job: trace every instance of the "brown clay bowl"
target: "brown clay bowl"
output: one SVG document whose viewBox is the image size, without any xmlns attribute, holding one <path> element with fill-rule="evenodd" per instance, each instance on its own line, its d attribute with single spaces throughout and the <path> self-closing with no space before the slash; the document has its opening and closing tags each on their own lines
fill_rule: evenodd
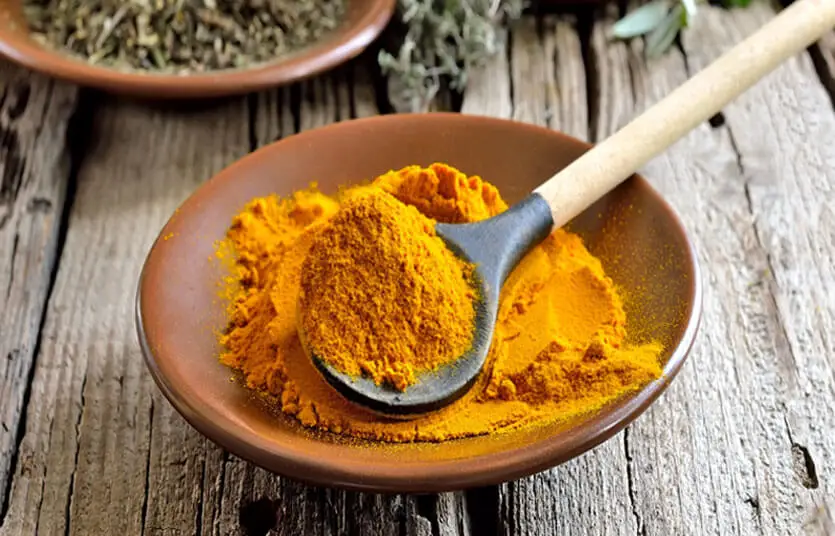
<svg viewBox="0 0 835 536">
<path fill-rule="evenodd" d="M 218 282 L 223 270 L 211 259 L 215 241 L 222 238 L 234 214 L 251 198 L 272 193 L 287 194 L 316 180 L 325 192 L 334 193 L 339 185 L 366 179 L 406 165 L 442 161 L 496 184 L 509 202 L 516 201 L 589 148 L 587 144 L 557 132 L 510 121 L 452 114 L 384 116 L 340 123 L 287 138 L 248 155 L 200 187 L 172 216 L 149 253 L 139 284 L 137 299 L 138 333 L 149 368 L 163 393 L 194 427 L 230 452 L 276 473 L 316 484 L 371 491 L 432 492 L 492 484 L 521 477 L 559 464 L 600 444 L 641 414 L 663 392 L 684 363 L 696 334 L 701 308 L 701 282 L 694 250 L 677 216 L 645 179 L 633 176 L 569 224 L 584 237 L 590 250 L 601 258 L 611 277 L 626 290 L 628 321 L 644 335 L 666 343 L 664 375 L 635 394 L 610 405 L 598 413 L 578 421 L 444 443 L 399 445 L 350 441 L 332 435 L 309 433 L 230 378 L 233 374 L 216 360 L 219 350 L 214 331 L 225 326 L 224 312 L 218 298 Z"/>
<path fill-rule="evenodd" d="M 349 0 L 347 16 L 342 25 L 327 38 L 287 56 L 257 67 L 187 75 L 122 72 L 109 68 L 91 65 L 79 59 L 45 47 L 30 37 L 21 7 L 21 0 L 0 0 L 0 54 L 21 65 L 63 80 L 116 93 L 138 97 L 159 99 L 208 98 L 240 94 L 285 84 L 321 73 L 358 55 L 379 35 L 392 16 L 396 0 Z"/>
</svg>

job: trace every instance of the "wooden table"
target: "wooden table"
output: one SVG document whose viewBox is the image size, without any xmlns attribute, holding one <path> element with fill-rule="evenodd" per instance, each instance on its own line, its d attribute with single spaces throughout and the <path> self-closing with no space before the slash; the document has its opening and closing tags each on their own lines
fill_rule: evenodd
<svg viewBox="0 0 835 536">
<path fill-rule="evenodd" d="M 148 375 L 135 337 L 133 301 L 140 265 L 158 230 L 179 203 L 212 174 L 262 144 L 331 122 L 390 111 L 377 77 L 371 75 L 372 54 L 323 77 L 293 87 L 178 110 L 97 95 L 2 64 L 0 68 L 0 330 L 0 534 L 116 535 L 339 534 L 384 535 L 589 534 L 648 535 L 825 534 L 826 503 L 835 508 L 835 112 L 835 34 L 795 58 L 645 168 L 645 173 L 679 211 L 698 248 L 706 285 L 702 326 L 691 360 L 669 391 L 633 425 L 598 448 L 558 468 L 496 487 L 430 496 L 379 496 L 308 487 L 267 473 L 221 450 L 190 428 L 161 395 Z M 523 20 L 512 32 L 507 51 L 474 75 L 461 103 L 461 112 L 506 117 L 559 129 L 588 140 L 600 140 L 774 15 L 771 7 L 763 4 L 731 13 L 705 7 L 672 53 L 647 65 L 639 43 L 608 42 L 606 35 L 616 13 L 581 13 Z"/>
</svg>

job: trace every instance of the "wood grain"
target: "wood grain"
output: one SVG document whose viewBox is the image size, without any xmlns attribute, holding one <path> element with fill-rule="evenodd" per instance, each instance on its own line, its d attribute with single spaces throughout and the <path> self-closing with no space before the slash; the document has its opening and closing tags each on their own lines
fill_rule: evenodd
<svg viewBox="0 0 835 536">
<path fill-rule="evenodd" d="M 147 250 L 165 220 L 189 193 L 218 169 L 245 153 L 247 115 L 244 100 L 184 113 L 107 100 L 94 115 L 91 147 L 78 173 L 77 193 L 71 211 L 64 250 L 47 313 L 33 382 L 26 429 L 15 474 L 9 513 L 2 530 L 4 534 L 105 534 L 192 533 L 199 503 L 194 491 L 200 480 L 205 441 L 184 425 L 150 380 L 135 337 L 133 290 Z"/>
<path fill-rule="evenodd" d="M 467 87 L 464 93 L 461 110 L 463 114 L 508 118 L 512 115 L 513 110 L 511 82 L 509 74 L 509 59 L 507 53 L 497 53 L 489 58 L 483 67 L 475 70 L 468 75 Z M 511 38 L 501 37 L 509 45 Z"/>
<path fill-rule="evenodd" d="M 70 156 L 66 138 L 67 126 L 76 102 L 77 91 L 71 88 L 0 61 L 0 297 L 0 455 L 0 504 L 5 508 L 11 468 L 16 454 L 25 401 L 39 336 L 39 332 L 59 248 L 60 227 L 70 175 Z M 0 524 L 4 513 L 0 511 Z"/>
<path fill-rule="evenodd" d="M 793 476 L 788 493 L 791 500 L 781 493 L 774 494 L 773 524 L 778 530 L 792 506 L 807 513 L 815 508 L 815 501 L 825 499 L 835 506 L 835 479 L 829 470 L 818 471 L 815 467 L 830 468 L 835 464 L 835 338 L 835 293 L 819 292 L 835 281 L 835 213 L 833 209 L 835 194 L 835 118 L 824 88 L 818 83 L 811 60 L 806 53 L 786 63 L 784 67 L 768 77 L 743 100 L 725 111 L 726 122 L 744 178 L 758 243 L 765 252 L 769 271 L 766 286 L 782 328 L 775 337 L 776 364 L 781 378 L 775 396 L 787 434 Z M 703 24 L 686 48 L 691 68 L 700 68 L 734 42 L 755 31 L 772 15 L 766 5 L 756 5 L 749 15 L 741 18 L 739 12 L 717 24 L 718 13 L 711 10 L 707 24 L 716 23 L 716 28 L 707 35 Z"/>
<path fill-rule="evenodd" d="M 575 18 L 546 17 L 539 21 L 525 19 L 521 21 L 512 36 L 511 47 L 509 77 L 505 75 L 513 87 L 513 106 L 512 119 L 560 130 L 570 135 L 584 140 L 588 140 L 588 128 L 585 67 L 583 61 L 582 50 Z"/>
<path fill-rule="evenodd" d="M 834 115 L 806 54 L 790 61 L 727 108 L 714 129 L 705 123 L 646 167 L 645 172 L 680 213 L 698 248 L 706 286 L 701 334 L 688 367 L 659 403 L 627 430 L 627 450 L 639 527 L 648 534 L 798 534 L 818 501 L 832 495 L 832 482 L 813 466 L 831 466 L 835 422 L 832 418 L 833 376 L 829 340 L 835 303 L 818 292 L 832 265 L 832 224 L 827 215 L 832 196 Z M 596 28 L 592 46 L 600 80 L 600 116 L 607 118 L 601 132 L 615 128 L 663 96 L 711 60 L 774 15 L 767 6 L 759 5 L 732 13 L 703 7 L 694 27 L 683 34 L 683 54 L 676 50 L 647 66 L 640 44 L 607 43 L 605 24 Z"/>
<path fill-rule="evenodd" d="M 368 495 L 320 489 L 281 479 L 223 452 L 191 429 L 164 399 L 149 378 L 134 337 L 132 292 L 146 252 L 166 218 L 197 185 L 251 148 L 297 131 L 376 111 L 365 74 L 344 70 L 293 88 L 180 112 L 109 100 L 96 111 L 91 148 L 78 175 L 78 192 L 70 216 L 65 249 L 43 331 L 44 339 L 34 376 L 27 426 L 13 485 L 9 513 L 1 534 L 361 534 L 458 535 L 467 529 L 461 495 L 418 497 Z M 268 113 L 258 113 L 250 107 L 264 106 Z"/>
</svg>

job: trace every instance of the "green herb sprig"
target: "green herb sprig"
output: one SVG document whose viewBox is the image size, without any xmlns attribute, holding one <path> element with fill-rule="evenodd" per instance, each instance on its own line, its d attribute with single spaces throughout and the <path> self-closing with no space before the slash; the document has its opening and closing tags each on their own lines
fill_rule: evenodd
<svg viewBox="0 0 835 536">
<path fill-rule="evenodd" d="M 470 70 L 482 65 L 491 57 L 503 49 L 505 27 L 521 16 L 528 0 L 398 0 L 394 26 L 399 26 L 395 46 L 378 53 L 378 62 L 384 75 L 388 77 L 390 101 L 397 112 L 424 112 L 444 82 L 448 81 L 450 89 L 459 91 L 465 88 Z M 611 32 L 613 38 L 628 39 L 644 36 L 646 43 L 645 54 L 650 58 L 659 56 L 669 49 L 682 29 L 688 26 L 697 13 L 697 3 L 705 0 L 652 0 L 631 12 L 615 23 Z M 715 0 L 726 8 L 747 6 L 752 0 Z"/>
<path fill-rule="evenodd" d="M 507 23 L 520 17 L 525 6 L 525 0 L 398 0 L 397 17 L 406 30 L 398 51 L 394 53 L 384 50 L 379 53 L 378 62 L 384 75 L 389 76 L 389 98 L 401 104 L 395 104 L 396 111 L 423 111 L 440 88 L 443 80 L 448 80 L 450 89 L 460 91 L 466 86 L 468 74 L 472 68 L 483 65 L 485 61 L 504 48 L 503 28 Z"/>
<path fill-rule="evenodd" d="M 673 43 L 680 31 L 688 26 L 697 13 L 697 0 L 654 0 L 637 8 L 615 23 L 611 31 L 612 37 L 623 39 L 629 39 L 645 35 L 645 54 L 647 58 L 655 58 L 666 52 Z M 750 4 L 751 0 L 720 0 L 724 8 L 745 7 Z"/>
</svg>

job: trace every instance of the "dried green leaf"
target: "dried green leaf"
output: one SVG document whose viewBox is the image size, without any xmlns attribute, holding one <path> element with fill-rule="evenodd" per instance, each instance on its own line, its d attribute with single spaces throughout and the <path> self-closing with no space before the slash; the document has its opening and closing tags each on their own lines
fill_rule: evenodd
<svg viewBox="0 0 835 536">
<path fill-rule="evenodd" d="M 647 35 L 645 48 L 646 57 L 651 59 L 658 57 L 664 53 L 674 41 L 679 32 L 683 26 L 684 7 L 681 5 L 676 5 L 660 24 Z"/>
<path fill-rule="evenodd" d="M 504 49 L 504 27 L 511 21 L 520 18 L 525 0 L 398 0 L 397 14 L 403 30 L 397 34 L 403 36 L 390 49 L 378 55 L 378 62 L 384 74 L 389 76 L 389 97 L 397 111 L 422 111 L 443 82 L 448 82 L 450 89 L 461 90 L 466 86 L 468 72 L 473 68 L 484 64 L 487 59 Z"/>
<path fill-rule="evenodd" d="M 663 21 L 670 11 L 670 7 L 667 0 L 655 0 L 636 9 L 615 23 L 612 28 L 611 33 L 614 38 L 626 39 L 642 35 L 653 30 Z"/>
</svg>

